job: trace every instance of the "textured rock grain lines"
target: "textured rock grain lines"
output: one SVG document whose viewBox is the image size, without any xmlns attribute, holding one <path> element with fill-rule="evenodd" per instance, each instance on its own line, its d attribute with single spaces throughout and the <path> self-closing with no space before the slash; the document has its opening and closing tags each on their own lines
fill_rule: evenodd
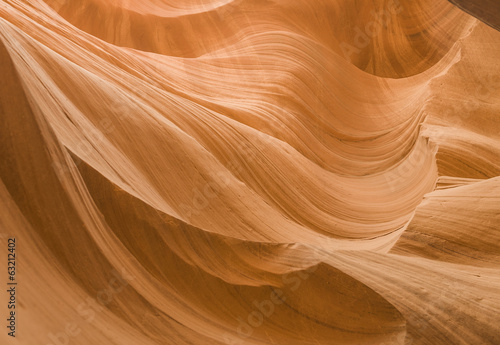
<svg viewBox="0 0 500 345">
<path fill-rule="evenodd" d="M 500 344 L 500 300 L 500 121 L 500 32 L 495 30 L 495 8 L 488 0 L 459 4 L 468 14 L 445 0 L 295 0 L 256 1 L 252 0 L 116 0 L 4 0 L 0 6 L 0 245 L 2 254 L 9 237 L 15 236 L 22 249 L 19 281 L 23 289 L 19 301 L 20 329 L 15 343 L 24 344 L 261 344 L 348 344 L 379 345 Z M 125 272 L 130 279 L 112 291 L 113 272 Z M 1 344 L 14 341 L 1 331 Z"/>
</svg>

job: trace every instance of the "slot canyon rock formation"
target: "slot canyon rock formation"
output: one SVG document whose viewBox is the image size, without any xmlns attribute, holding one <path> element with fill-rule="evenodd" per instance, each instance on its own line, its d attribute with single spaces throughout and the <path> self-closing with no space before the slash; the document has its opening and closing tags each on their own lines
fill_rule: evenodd
<svg viewBox="0 0 500 345">
<path fill-rule="evenodd" d="M 500 6 L 497 0 L 101 0 L 3 0 L 0 4 L 0 162 L 1 344 L 44 345 L 280 344 L 287 345 L 347 344 L 354 345 L 431 344 L 500 345 L 500 38 Z M 15 255 L 15 269 L 7 268 L 8 253 Z"/>
</svg>

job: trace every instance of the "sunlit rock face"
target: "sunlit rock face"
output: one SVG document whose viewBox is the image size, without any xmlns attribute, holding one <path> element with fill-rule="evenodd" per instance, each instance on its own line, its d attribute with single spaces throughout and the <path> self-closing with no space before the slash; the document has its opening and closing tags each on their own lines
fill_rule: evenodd
<svg viewBox="0 0 500 345">
<path fill-rule="evenodd" d="M 500 344 L 500 41 L 498 5 L 493 1 L 398 0 L 45 0 L 4 0 L 0 5 L 0 220 L 2 268 L 7 273 L 7 246 L 15 237 L 17 252 L 16 339 L 5 326 L 0 334 L 1 344 L 117 344 L 121 345 L 200 344 L 381 344 Z M 9 302 L 7 288 L 2 288 L 1 301 Z M 7 319 L 11 310 L 1 307 L 2 318 Z"/>
</svg>

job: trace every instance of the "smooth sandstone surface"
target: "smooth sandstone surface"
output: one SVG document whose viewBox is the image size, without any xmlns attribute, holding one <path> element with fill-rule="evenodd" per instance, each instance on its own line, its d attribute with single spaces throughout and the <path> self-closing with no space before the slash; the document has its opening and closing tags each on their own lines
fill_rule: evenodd
<svg viewBox="0 0 500 345">
<path fill-rule="evenodd" d="M 0 331 L 1 344 L 142 344 L 358 344 L 362 345 L 421 344 L 500 344 L 500 36 L 487 0 L 466 8 L 465 1 L 427 0 L 113 0 L 6 0 L 0 3 L 0 252 L 6 255 L 7 239 L 15 236 L 18 244 L 19 318 L 16 339 Z M 6 290 L 0 298 L 8 301 Z"/>
</svg>

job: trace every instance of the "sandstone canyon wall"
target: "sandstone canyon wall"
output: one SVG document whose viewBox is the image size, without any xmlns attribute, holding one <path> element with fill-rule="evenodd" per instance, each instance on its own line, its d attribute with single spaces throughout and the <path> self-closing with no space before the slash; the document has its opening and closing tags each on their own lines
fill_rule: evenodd
<svg viewBox="0 0 500 345">
<path fill-rule="evenodd" d="M 10 318 L 7 261 L 9 244 L 15 238 L 16 323 L 15 338 L 2 326 L 0 343 L 28 345 L 291 344 L 433 344 L 499 345 L 500 337 L 500 35 L 494 1 L 476 2 L 472 9 L 464 1 L 428 0 L 4 0 L 0 5 L 0 232 L 1 274 L 0 313 L 2 320 Z"/>
</svg>

